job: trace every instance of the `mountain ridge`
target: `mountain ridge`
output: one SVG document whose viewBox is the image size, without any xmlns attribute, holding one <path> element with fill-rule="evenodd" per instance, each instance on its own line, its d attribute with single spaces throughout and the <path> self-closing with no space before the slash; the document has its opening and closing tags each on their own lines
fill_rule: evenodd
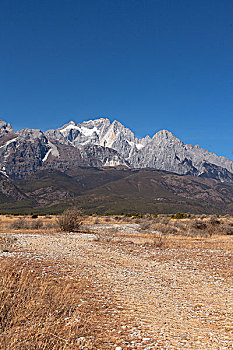
<svg viewBox="0 0 233 350">
<path fill-rule="evenodd" d="M 233 214 L 233 186 L 229 183 L 222 183 L 218 180 L 186 175 L 179 175 L 155 169 L 132 169 L 108 167 L 97 168 L 93 167 L 73 167 L 65 170 L 45 169 L 36 172 L 24 178 L 13 180 L 8 178 L 4 175 L 0 175 L 0 212 L 29 213 L 33 212 L 44 213 L 54 213 L 61 212 L 69 206 L 75 206 L 84 210 L 88 213 L 108 213 L 117 214 L 130 212 L 151 213 L 175 213 L 179 211 L 189 213 L 204 213 Z"/>
<path fill-rule="evenodd" d="M 167 171 L 182 175 L 189 175 L 214 178 L 222 181 L 233 182 L 233 161 L 208 151 L 197 145 L 186 144 L 169 131 L 164 129 L 157 132 L 151 137 L 137 138 L 131 130 L 116 120 L 112 122 L 107 118 L 100 118 L 79 123 L 72 121 L 56 129 L 51 129 L 43 132 L 39 129 L 30 129 L 26 128 L 15 132 L 9 123 L 0 120 L 0 171 L 4 174 L 13 178 L 20 178 L 39 170 L 49 168 L 67 169 L 73 166 L 123 166 L 131 168 L 149 168 Z"/>
</svg>

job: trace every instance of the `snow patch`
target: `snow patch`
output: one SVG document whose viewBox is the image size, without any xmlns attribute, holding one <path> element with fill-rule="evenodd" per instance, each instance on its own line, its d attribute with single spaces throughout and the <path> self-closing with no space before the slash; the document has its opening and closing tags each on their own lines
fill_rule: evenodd
<svg viewBox="0 0 233 350">
<path fill-rule="evenodd" d="M 115 161 L 116 160 L 109 160 L 111 161 L 107 160 L 104 165 L 105 166 L 116 166 L 121 165 L 121 162 L 119 160 Z"/>
<path fill-rule="evenodd" d="M 0 148 L 2 148 L 7 147 L 10 143 L 14 142 L 17 138 L 18 137 L 15 138 L 10 140 L 5 143 L 4 145 L 0 146 Z"/>
<path fill-rule="evenodd" d="M 59 130 L 61 134 L 62 133 L 63 134 L 67 132 L 65 131 L 68 131 L 72 129 L 75 129 L 80 131 L 80 128 L 75 125 L 70 125 L 72 124 L 68 125 L 64 128 Z"/>
<path fill-rule="evenodd" d="M 51 148 L 50 148 L 42 160 L 42 162 L 45 162 L 47 159 L 52 150 Z"/>
<path fill-rule="evenodd" d="M 48 146 L 49 144 L 50 148 L 42 160 L 42 162 L 45 162 L 47 160 L 50 153 L 55 157 L 58 157 L 59 159 L 59 152 L 56 146 L 49 141 L 48 142 Z"/>
<path fill-rule="evenodd" d="M 134 142 L 127 140 L 126 140 L 128 144 L 132 147 L 134 146 Z"/>
<path fill-rule="evenodd" d="M 136 144 L 136 148 L 139 150 L 140 150 L 145 146 L 143 144 L 139 143 L 140 144 Z"/>
<path fill-rule="evenodd" d="M 64 128 L 59 131 L 63 134 L 70 130 L 77 130 L 85 136 L 91 136 L 95 131 L 98 135 L 99 134 L 99 130 L 95 127 L 91 128 L 88 128 L 83 126 L 79 127 L 75 125 L 69 125 Z"/>
<path fill-rule="evenodd" d="M 1 170 L 0 169 L 0 173 L 1 173 L 7 177 L 8 179 L 9 177 L 6 172 L 7 171 Z M 5 168 L 4 166 L 3 170 Z"/>
<path fill-rule="evenodd" d="M 141 150 L 144 146 L 144 145 L 140 143 L 136 144 L 135 143 L 135 142 L 127 140 L 126 140 L 128 144 L 132 147 L 136 146 L 137 150 Z"/>
<path fill-rule="evenodd" d="M 99 134 L 99 130 L 95 127 L 91 129 L 89 128 L 87 128 L 83 126 L 80 128 L 81 133 L 82 133 L 86 136 L 91 136 L 95 131 L 98 135 Z"/>
</svg>

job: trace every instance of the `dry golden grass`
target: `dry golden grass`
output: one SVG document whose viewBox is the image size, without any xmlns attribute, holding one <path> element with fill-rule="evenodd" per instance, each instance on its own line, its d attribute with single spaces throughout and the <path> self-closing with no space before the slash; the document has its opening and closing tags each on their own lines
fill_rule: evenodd
<svg viewBox="0 0 233 350">
<path fill-rule="evenodd" d="M 108 302 L 108 298 L 104 296 L 104 290 L 99 296 L 86 279 L 75 274 L 72 276 L 75 271 L 69 268 L 69 275 L 63 273 L 59 267 L 55 267 L 54 262 L 47 260 L 42 265 L 20 259 L 14 261 L 10 259 L 0 260 L 0 349 L 20 350 L 43 349 L 102 349 L 109 348 L 107 344 L 113 344 L 117 341 L 116 336 L 112 335 L 108 328 L 110 324 L 113 329 L 120 328 L 113 316 L 108 314 L 108 309 L 115 307 L 113 301 Z M 102 305 L 100 302 L 101 297 Z"/>
<path fill-rule="evenodd" d="M 17 232 L 20 230 L 21 232 L 28 233 L 41 231 L 52 232 L 59 229 L 57 222 L 57 216 L 53 215 L 54 216 L 37 216 L 39 217 L 33 219 L 31 215 L 29 216 L 21 216 L 5 215 L 1 215 L 0 218 L 0 229 L 5 232 Z"/>
<path fill-rule="evenodd" d="M 0 253 L 0 349 L 9 350 L 30 349 L 114 349 L 118 346 L 134 349 L 173 349 L 218 350 L 231 348 L 233 314 L 231 309 L 233 302 L 231 293 L 232 283 L 233 236 L 223 234 L 222 228 L 233 223 L 231 217 L 218 219 L 219 223 L 214 222 L 210 217 L 179 220 L 162 217 L 158 219 L 148 218 L 139 219 L 138 232 L 119 230 L 115 224 L 120 222 L 113 217 L 86 217 L 83 223 L 91 226 L 85 228 L 86 233 L 68 234 L 49 229 L 35 230 L 10 230 L 0 237 L 10 253 Z M 1 220 L 2 228 L 8 227 L 9 223 L 18 219 L 6 217 Z M 92 224 L 97 218 L 102 230 L 94 233 Z M 121 217 L 120 223 L 135 223 L 135 219 Z M 208 233 L 205 226 L 199 226 L 199 221 L 206 223 L 207 227 L 213 229 L 213 234 Z M 42 222 L 55 222 L 56 217 L 44 218 Z M 38 220 L 27 217 L 28 222 Z M 104 231 L 104 222 L 108 228 Z M 151 231 L 152 227 L 159 232 Z"/>
<path fill-rule="evenodd" d="M 0 334 L 2 349 L 77 349 L 77 346 L 83 342 L 89 349 L 93 348 L 93 344 L 92 339 L 87 337 L 91 334 L 89 314 L 91 311 L 86 309 L 81 312 L 75 308 L 85 287 L 86 281 L 79 282 L 61 280 L 57 279 L 55 275 L 43 275 L 42 271 L 39 267 L 34 265 L 23 267 L 19 263 L 5 262 L 1 261 L 1 266 L 0 285 Z M 85 340 L 79 339 L 85 335 Z"/>
</svg>

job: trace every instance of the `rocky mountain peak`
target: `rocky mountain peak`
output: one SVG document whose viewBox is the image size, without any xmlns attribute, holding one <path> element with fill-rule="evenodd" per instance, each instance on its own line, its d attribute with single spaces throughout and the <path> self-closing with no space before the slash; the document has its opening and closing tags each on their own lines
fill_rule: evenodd
<svg viewBox="0 0 233 350">
<path fill-rule="evenodd" d="M 37 139 L 42 140 L 40 139 L 46 140 L 46 138 L 43 132 L 39 129 L 32 129 L 24 128 L 26 129 L 19 130 L 17 133 L 17 134 L 20 138 L 28 141 L 32 141 L 32 142 L 36 140 Z"/>
<path fill-rule="evenodd" d="M 183 142 L 181 141 L 171 132 L 167 130 L 161 130 L 157 132 L 152 138 L 152 140 L 171 140 L 179 142 Z"/>
<path fill-rule="evenodd" d="M 160 130 L 151 137 L 137 138 L 131 130 L 116 120 L 112 122 L 106 118 L 101 118 L 78 123 L 72 121 L 58 128 L 44 132 L 38 129 L 24 129 L 15 133 L 10 124 L 0 120 L 0 169 L 11 176 L 17 172 L 18 177 L 24 168 L 25 173 L 28 169 L 32 172 L 41 167 L 66 167 L 81 164 L 91 166 L 117 166 L 122 165 L 134 168 L 152 168 L 182 174 L 211 177 L 224 181 L 231 181 L 233 177 L 233 161 L 216 155 L 196 145 L 185 144 L 168 130 Z"/>
<path fill-rule="evenodd" d="M 9 124 L 11 123 L 6 123 L 5 121 L 1 120 L 0 121 L 0 135 L 2 136 L 10 133 L 14 133 L 14 131 L 11 125 Z"/>
</svg>

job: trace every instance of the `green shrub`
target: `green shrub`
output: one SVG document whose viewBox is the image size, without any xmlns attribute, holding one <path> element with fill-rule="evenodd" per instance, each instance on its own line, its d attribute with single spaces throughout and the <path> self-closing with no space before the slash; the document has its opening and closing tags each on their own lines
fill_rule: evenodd
<svg viewBox="0 0 233 350">
<path fill-rule="evenodd" d="M 188 218 L 191 216 L 189 214 L 177 212 L 177 213 L 172 215 L 171 217 L 174 219 L 183 219 Z"/>
</svg>

